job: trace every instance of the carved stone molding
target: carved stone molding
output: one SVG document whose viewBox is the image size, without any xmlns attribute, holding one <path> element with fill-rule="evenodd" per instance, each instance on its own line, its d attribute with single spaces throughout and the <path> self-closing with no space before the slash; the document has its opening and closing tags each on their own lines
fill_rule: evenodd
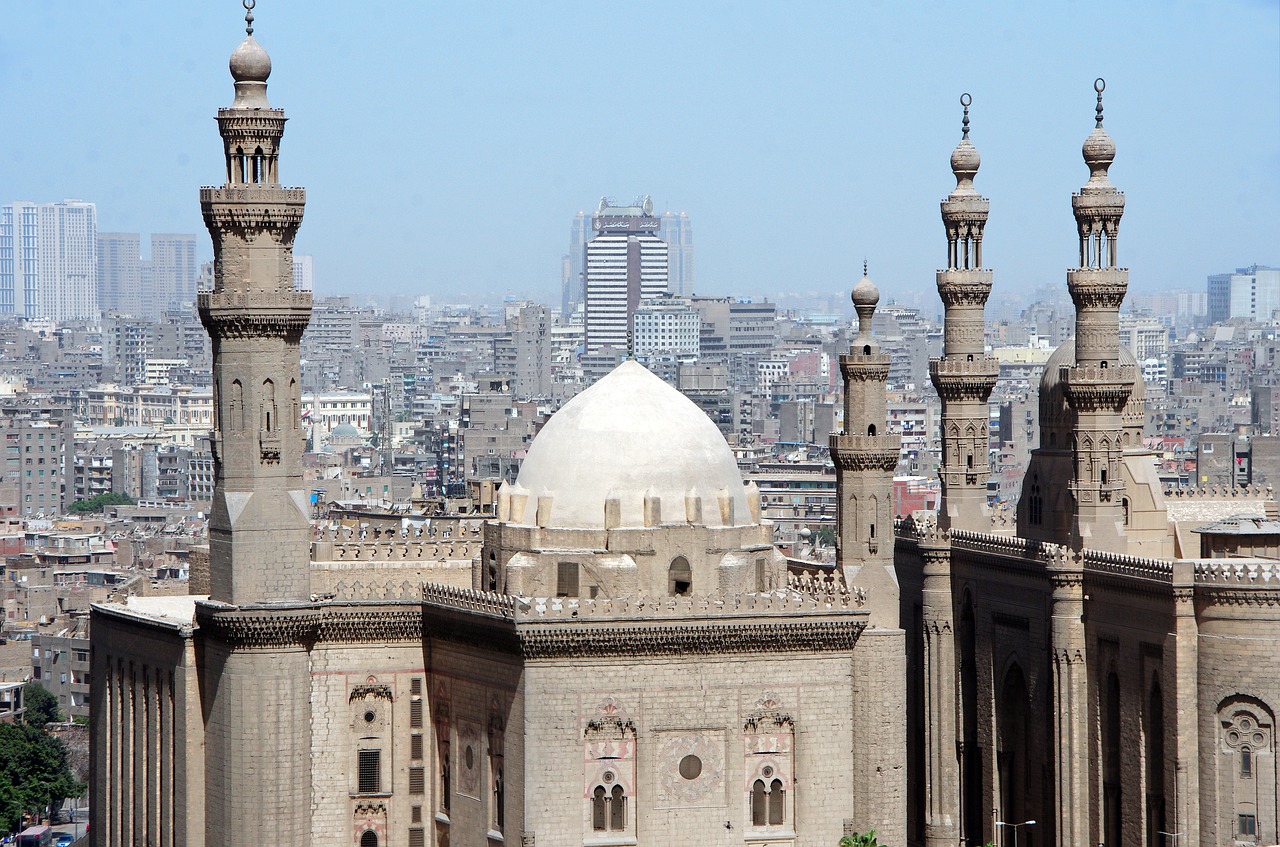
<svg viewBox="0 0 1280 847">
<path fill-rule="evenodd" d="M 523 654 L 526 659 L 578 658 L 629 656 L 684 656 L 763 652 L 832 652 L 852 649 L 865 626 L 864 622 L 851 620 L 800 623 L 651 627 L 605 628 L 578 628 L 560 627 L 531 629 L 521 628 L 519 634 Z"/>
<path fill-rule="evenodd" d="M 233 648 L 249 649 L 266 647 L 309 646 L 318 643 L 352 643 L 402 641 L 421 641 L 423 637 L 422 612 L 417 606 L 394 610 L 364 609 L 356 611 L 338 610 L 320 607 L 273 610 L 249 609 L 214 610 L 206 606 L 197 606 L 196 618 L 201 632 Z"/>
<path fill-rule="evenodd" d="M 393 696 L 390 686 L 383 684 L 370 684 L 357 686 L 352 689 L 349 695 L 349 703 L 359 699 L 370 698 L 386 700 L 388 702 L 393 702 Z"/>
</svg>

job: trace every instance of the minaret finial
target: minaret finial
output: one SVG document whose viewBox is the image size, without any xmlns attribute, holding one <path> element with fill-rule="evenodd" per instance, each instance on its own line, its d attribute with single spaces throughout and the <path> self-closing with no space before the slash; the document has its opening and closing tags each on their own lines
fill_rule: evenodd
<svg viewBox="0 0 1280 847">
<path fill-rule="evenodd" d="M 1094 81 L 1094 87 L 1097 94 L 1096 117 L 1096 127 L 1103 127 L 1103 93 L 1105 89 L 1105 79 L 1100 77 Z"/>
<path fill-rule="evenodd" d="M 255 8 L 256 0 L 242 0 L 242 4 L 246 11 L 245 19 L 246 23 L 246 32 L 248 36 L 252 36 L 254 30 L 253 27 L 254 16 L 252 10 Z"/>
<path fill-rule="evenodd" d="M 962 139 L 967 140 L 969 136 L 969 126 L 970 122 L 969 115 L 969 107 L 972 102 L 972 97 L 968 92 L 961 95 L 960 101 L 963 108 Z"/>
<path fill-rule="evenodd" d="M 864 269 L 863 267 L 864 273 L 865 278 L 868 274 L 868 261 L 864 256 L 864 263 L 863 261 Z"/>
</svg>

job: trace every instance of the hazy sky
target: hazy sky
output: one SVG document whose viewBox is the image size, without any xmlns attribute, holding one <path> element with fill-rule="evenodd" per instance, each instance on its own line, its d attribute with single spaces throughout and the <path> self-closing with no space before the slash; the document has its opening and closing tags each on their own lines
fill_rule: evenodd
<svg viewBox="0 0 1280 847">
<path fill-rule="evenodd" d="M 992 200 L 984 258 L 994 270 L 997 295 L 1064 283 L 1077 251 L 1069 196 L 1088 178 L 1079 147 L 1093 125 L 1093 78 L 1106 77 L 1106 126 L 1119 147 L 1111 178 L 1128 196 L 1119 249 L 1136 291 L 1204 285 L 1205 275 L 1256 262 L 1280 264 L 1280 4 L 1275 0 L 1029 3 L 777 2 L 351 2 L 259 0 L 255 34 L 274 59 L 269 98 L 290 116 L 280 164 L 284 182 L 308 187 L 308 207 L 296 249 L 314 255 L 319 290 L 420 294 L 456 301 L 511 293 L 558 299 L 560 256 L 567 250 L 570 219 L 606 195 L 622 200 L 650 193 L 659 209 L 686 210 L 694 223 L 698 293 L 751 295 L 848 289 L 866 256 L 880 288 L 902 300 L 933 291 L 933 272 L 946 256 L 937 202 L 954 186 L 947 159 L 960 134 L 960 93 L 972 92 L 972 138 L 983 158 L 976 186 Z M 243 37 L 243 10 L 236 0 L 157 1 L 8 3 L 0 39 L 0 201 L 81 198 L 97 203 L 101 230 L 200 232 L 202 254 L 212 255 L 199 216 L 197 187 L 223 177 L 214 113 L 233 99 L 226 59 Z"/>
</svg>

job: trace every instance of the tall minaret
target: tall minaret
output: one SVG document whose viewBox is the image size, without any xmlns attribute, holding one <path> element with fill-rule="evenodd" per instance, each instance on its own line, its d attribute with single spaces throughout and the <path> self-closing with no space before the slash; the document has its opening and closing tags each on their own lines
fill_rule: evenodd
<svg viewBox="0 0 1280 847">
<path fill-rule="evenodd" d="M 283 110 L 271 108 L 265 95 L 272 62 L 253 36 L 252 11 L 246 15 L 248 36 L 230 57 L 230 70 L 236 86 L 233 106 L 219 110 L 217 118 L 227 160 L 225 185 L 201 188 L 201 212 L 214 244 L 214 291 L 199 296 L 199 313 L 212 339 L 215 418 L 215 494 L 209 529 L 211 600 L 234 604 L 306 600 L 309 596 L 309 534 L 301 471 L 304 436 L 300 424 L 300 381 L 299 342 L 311 313 L 311 294 L 293 288 L 292 245 L 303 216 L 305 190 L 280 186 L 277 161 L 285 122 Z"/>
<path fill-rule="evenodd" d="M 1075 364 L 1062 370 L 1065 396 L 1077 419 L 1072 434 L 1074 469 L 1071 487 L 1074 503 L 1072 546 L 1123 552 L 1122 412 L 1136 376 L 1133 366 L 1120 366 L 1118 333 L 1119 309 L 1127 290 L 1128 271 L 1117 266 L 1117 235 L 1125 197 L 1109 182 L 1108 169 L 1115 157 L 1115 145 L 1103 128 L 1102 93 L 1106 84 L 1099 77 L 1094 86 L 1097 93 L 1096 126 L 1083 144 L 1083 157 L 1090 170 L 1089 181 L 1071 198 L 1080 244 L 1080 267 L 1068 271 L 1068 287 L 1076 308 Z"/>
<path fill-rule="evenodd" d="M 201 209 L 215 248 L 214 291 L 199 296 L 199 314 L 212 339 L 215 422 L 215 489 L 210 520 L 210 600 L 196 605 L 203 683 L 200 691 L 205 722 L 205 844 L 214 847 L 248 847 L 261 843 L 264 823 L 273 841 L 291 847 L 306 847 L 311 833 L 310 669 L 305 637 L 309 597 L 309 524 L 302 490 L 299 341 L 310 318 L 311 294 L 293 289 L 292 244 L 303 215 L 305 191 L 278 183 L 278 154 L 286 117 L 266 101 L 271 59 L 253 37 L 253 0 L 244 0 L 248 36 L 230 57 L 230 70 L 235 83 L 235 100 L 217 116 L 226 158 L 225 184 L 201 189 Z"/>
<path fill-rule="evenodd" d="M 899 459 L 901 436 L 886 432 L 886 382 L 891 362 L 871 337 L 873 317 L 880 293 L 867 276 L 864 262 L 864 275 L 851 292 L 860 327 L 848 354 L 839 357 L 844 386 L 844 429 L 830 437 L 830 449 L 836 467 L 838 506 L 838 563 L 847 583 L 867 589 L 869 622 L 855 649 L 853 677 L 872 690 L 859 689 L 855 693 L 853 707 L 855 725 L 875 734 L 874 738 L 856 739 L 857 773 L 863 775 L 854 786 L 853 823 L 860 832 L 874 829 L 885 843 L 906 843 L 905 635 L 900 626 L 900 590 L 894 566 L 893 473 Z"/>
<path fill-rule="evenodd" d="M 998 361 L 985 355 L 985 303 L 992 287 L 992 272 L 982 268 L 982 240 L 990 202 L 976 192 L 972 181 L 980 165 L 979 153 L 969 140 L 969 107 L 972 98 L 966 93 L 960 98 L 964 111 L 961 141 L 951 155 L 951 166 L 958 185 L 940 205 L 948 242 L 947 268 L 936 273 L 937 288 L 944 305 L 944 356 L 930 360 L 930 375 L 942 402 L 942 447 L 940 528 L 990 531 L 986 502 L 989 467 L 989 397 L 998 377 Z"/>
</svg>

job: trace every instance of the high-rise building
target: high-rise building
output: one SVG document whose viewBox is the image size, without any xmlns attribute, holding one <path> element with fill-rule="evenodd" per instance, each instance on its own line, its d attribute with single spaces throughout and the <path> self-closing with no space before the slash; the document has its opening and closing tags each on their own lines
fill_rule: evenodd
<svg viewBox="0 0 1280 847">
<path fill-rule="evenodd" d="M 592 216 L 591 225 L 594 236 L 585 246 L 585 320 L 587 353 L 595 352 L 604 347 L 627 348 L 635 310 L 642 301 L 664 296 L 668 287 L 668 247 L 656 234 L 660 226 L 660 219 L 654 215 L 651 198 L 638 198 L 631 206 L 616 206 L 607 198 L 602 198 L 599 208 Z"/>
<path fill-rule="evenodd" d="M 668 261 L 669 291 L 678 296 L 691 296 L 694 292 L 694 248 L 691 224 L 687 213 L 667 211 L 661 217 L 659 236 L 668 246 Z"/>
<path fill-rule="evenodd" d="M 139 233 L 104 232 L 97 235 L 98 300 L 102 313 L 114 312 L 121 314 L 136 315 L 140 313 L 142 298 L 142 278 Z"/>
<path fill-rule="evenodd" d="M 148 301 L 144 305 L 153 310 L 153 315 L 159 318 L 167 309 L 191 306 L 195 301 L 197 269 L 196 254 L 196 236 L 192 234 L 153 234 L 151 240 L 151 289 Z"/>
<path fill-rule="evenodd" d="M 0 313 L 59 321 L 96 320 L 99 314 L 97 273 L 98 261 L 96 242 L 96 206 L 77 199 L 57 203 L 41 204 L 17 202 L 0 208 Z"/>
<path fill-rule="evenodd" d="M 1233 318 L 1241 318 L 1263 322 L 1274 320 L 1280 312 L 1280 269 L 1256 264 L 1249 267 L 1238 268 L 1235 273 L 1208 276 L 1207 298 L 1209 322 L 1216 323 Z"/>
<path fill-rule="evenodd" d="M 583 301 L 585 283 L 583 273 L 586 243 L 590 232 L 587 214 L 581 211 L 576 214 L 571 227 L 569 252 L 562 257 L 562 294 L 561 313 L 563 317 L 569 317 Z"/>
<path fill-rule="evenodd" d="M 295 290 L 304 291 L 314 291 L 314 264 L 313 257 L 309 255 L 294 255 L 293 260 L 293 284 Z"/>
</svg>

